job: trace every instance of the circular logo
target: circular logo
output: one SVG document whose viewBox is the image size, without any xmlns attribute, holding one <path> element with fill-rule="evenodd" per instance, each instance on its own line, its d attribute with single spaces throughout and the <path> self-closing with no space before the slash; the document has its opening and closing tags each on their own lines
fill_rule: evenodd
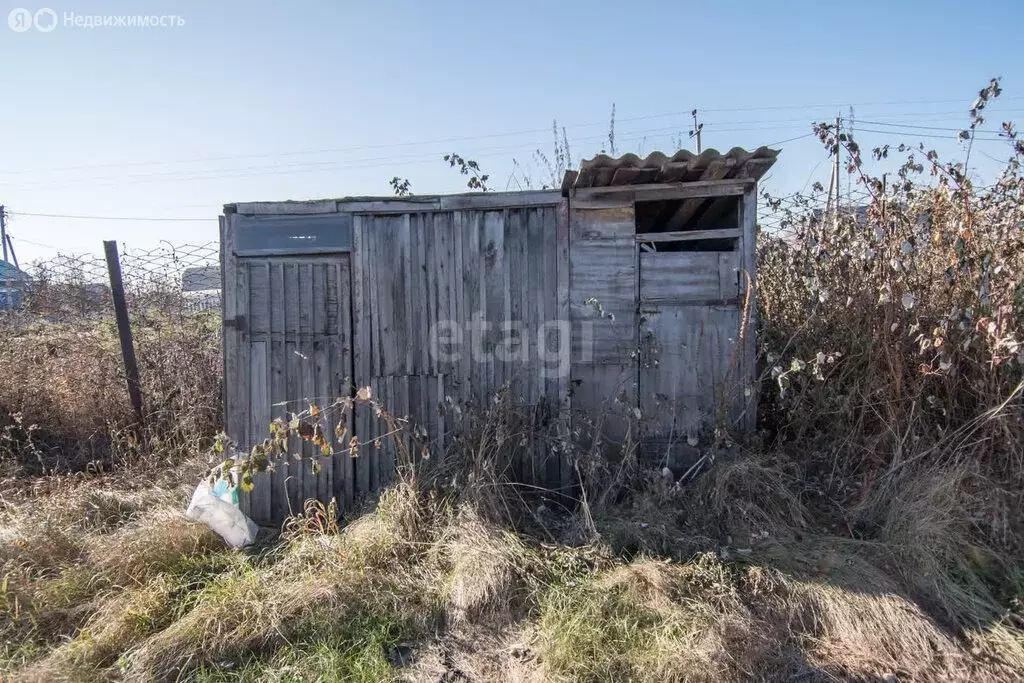
<svg viewBox="0 0 1024 683">
<path fill-rule="evenodd" d="M 37 29 L 41 32 L 47 33 L 53 31 L 57 24 L 57 16 L 55 10 L 48 8 L 42 8 L 37 10 L 34 16 L 34 22 Z"/>
<path fill-rule="evenodd" d="M 8 23 L 10 28 L 16 32 L 24 32 L 30 29 L 32 25 L 32 14 L 30 10 L 22 8 L 16 8 L 11 10 L 8 16 Z"/>
</svg>

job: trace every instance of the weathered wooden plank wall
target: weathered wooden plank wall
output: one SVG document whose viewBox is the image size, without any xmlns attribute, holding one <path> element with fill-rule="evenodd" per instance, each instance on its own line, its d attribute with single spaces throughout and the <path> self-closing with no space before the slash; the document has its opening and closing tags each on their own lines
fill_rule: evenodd
<svg viewBox="0 0 1024 683">
<path fill-rule="evenodd" d="M 226 420 L 230 437 L 246 449 L 269 436 L 270 420 L 307 409 L 311 403 L 326 407 L 340 396 L 349 396 L 352 384 L 351 279 L 349 254 L 326 256 L 279 256 L 236 258 L 225 261 L 227 280 L 233 281 L 232 325 L 225 328 L 225 354 L 231 356 Z M 309 458 L 302 461 L 283 458 L 274 463 L 274 471 L 256 475 L 252 495 L 242 495 L 240 504 L 256 522 L 280 521 L 290 513 L 300 511 L 306 499 L 313 498 L 326 502 L 335 497 L 341 506 L 351 506 L 354 500 L 353 464 L 346 449 L 338 445 L 333 456 L 318 455 L 311 443 L 292 438 L 289 450 Z M 333 433 L 338 419 L 337 411 L 324 411 L 327 433 Z M 345 416 L 347 430 L 352 433 L 351 415 Z M 313 462 L 319 464 L 319 473 L 313 473 Z"/>
<path fill-rule="evenodd" d="M 573 334 L 573 350 L 572 355 L 573 411 L 603 424 L 605 436 L 613 442 L 624 441 L 634 416 L 631 409 L 637 405 L 637 301 L 638 269 L 634 211 L 632 197 L 571 201 L 569 206 L 570 266 L 568 285 Z"/>
<path fill-rule="evenodd" d="M 353 280 L 357 342 L 355 384 L 370 385 L 393 414 L 423 428 L 431 449 L 442 449 L 446 430 L 452 426 L 451 404 L 481 405 L 507 385 L 511 402 L 523 406 L 567 406 L 568 377 L 558 374 L 569 366 L 557 358 L 557 350 L 569 340 L 559 338 L 557 320 L 567 321 L 568 233 L 558 225 L 565 222 L 563 199 L 548 194 L 550 204 L 518 208 L 495 208 L 357 215 L 353 224 L 353 272 L 361 276 Z M 364 445 L 358 466 L 367 470 L 357 478 L 360 490 L 371 491 L 394 478 L 396 455 L 394 447 L 382 442 L 381 448 Z M 562 464 L 543 453 L 511 466 L 528 483 L 556 487 L 562 485 Z M 359 416 L 356 431 L 373 440 L 387 429 L 377 418 Z"/>
<path fill-rule="evenodd" d="M 753 428 L 756 393 L 743 391 L 753 384 L 755 302 L 750 289 L 750 320 L 741 339 L 741 320 L 749 283 L 737 270 L 754 273 L 755 185 L 728 181 L 723 184 L 650 185 L 631 188 L 593 188 L 567 199 L 550 192 L 381 200 L 238 205 L 238 210 L 287 219 L 333 220 L 331 212 L 352 224 L 350 253 L 235 256 L 235 214 L 222 219 L 226 377 L 225 412 L 230 436 L 246 448 L 263 439 L 271 419 L 314 401 L 322 405 L 367 384 L 391 414 L 423 433 L 429 448 L 439 452 L 457 420 L 452 404 L 481 406 L 506 386 L 509 399 L 544 419 L 573 412 L 601 422 L 606 442 L 623 441 L 640 415 L 640 439 L 686 441 L 712 423 L 716 407 L 725 405 L 733 424 Z M 344 443 L 335 444 L 336 456 L 319 459 L 320 473 L 314 473 L 310 461 L 282 460 L 241 504 L 260 523 L 279 522 L 310 498 L 337 499 L 344 509 L 392 481 L 405 451 L 390 442 L 387 424 L 365 408 L 345 425 L 360 441 L 358 457 L 351 458 Z M 636 231 L 634 201 L 703 195 L 724 197 L 742 196 L 735 227 L 706 226 L 710 232 L 679 231 L 657 235 L 658 251 L 641 252 Z M 565 489 L 577 476 L 567 458 L 553 457 L 538 439 L 527 456 L 508 464 L 515 478 L 529 485 Z M 663 251 L 660 244 L 696 239 L 736 239 L 735 251 Z M 293 438 L 291 450 L 313 458 L 312 444 Z"/>
</svg>

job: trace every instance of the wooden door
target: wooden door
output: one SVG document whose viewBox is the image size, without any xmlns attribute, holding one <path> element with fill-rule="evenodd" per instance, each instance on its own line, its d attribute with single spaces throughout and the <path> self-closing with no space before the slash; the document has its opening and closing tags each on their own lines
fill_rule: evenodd
<svg viewBox="0 0 1024 683">
<path fill-rule="evenodd" d="M 699 446 L 708 441 L 718 421 L 726 419 L 733 406 L 739 359 L 736 352 L 740 318 L 736 269 L 738 261 L 736 251 L 681 251 L 677 252 L 641 252 L 639 256 L 640 307 L 639 328 L 640 365 L 638 383 L 642 450 L 649 462 L 675 469 L 687 467 L 697 453 Z"/>
<path fill-rule="evenodd" d="M 311 256 L 256 256 L 235 258 L 233 316 L 225 320 L 225 376 L 228 380 L 225 422 L 230 437 L 246 450 L 268 436 L 270 420 L 307 409 L 312 402 L 324 408 L 340 396 L 351 395 L 351 350 L 350 257 L 349 253 Z M 319 472 L 314 472 L 311 461 L 284 460 L 264 482 L 258 480 L 250 502 L 250 515 L 258 521 L 283 518 L 289 511 L 299 512 L 305 499 L 317 498 L 326 503 L 335 496 L 341 505 L 353 499 L 351 461 L 346 449 L 335 446 L 336 456 L 318 459 Z M 311 443 L 297 440 L 289 448 L 308 458 L 318 457 Z M 334 434 L 336 411 L 327 411 L 327 434 Z"/>
</svg>

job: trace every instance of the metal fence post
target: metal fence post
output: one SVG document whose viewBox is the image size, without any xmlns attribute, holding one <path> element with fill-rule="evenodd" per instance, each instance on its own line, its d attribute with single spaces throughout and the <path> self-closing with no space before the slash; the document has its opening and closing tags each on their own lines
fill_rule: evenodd
<svg viewBox="0 0 1024 683">
<path fill-rule="evenodd" d="M 117 245 L 117 241 L 104 241 L 104 249 L 123 360 L 127 381 L 129 396 L 137 419 L 140 423 L 143 418 L 142 405 L 141 386 L 125 296 Z"/>
</svg>

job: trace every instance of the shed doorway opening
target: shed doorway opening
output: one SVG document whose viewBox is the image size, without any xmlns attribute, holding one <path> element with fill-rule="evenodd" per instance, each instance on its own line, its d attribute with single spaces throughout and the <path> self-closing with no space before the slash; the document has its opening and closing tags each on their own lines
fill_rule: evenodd
<svg viewBox="0 0 1024 683">
<path fill-rule="evenodd" d="M 741 233 L 739 222 L 740 197 L 710 198 L 661 199 L 635 202 L 636 233 L 642 252 L 723 252 L 736 251 Z"/>
</svg>

